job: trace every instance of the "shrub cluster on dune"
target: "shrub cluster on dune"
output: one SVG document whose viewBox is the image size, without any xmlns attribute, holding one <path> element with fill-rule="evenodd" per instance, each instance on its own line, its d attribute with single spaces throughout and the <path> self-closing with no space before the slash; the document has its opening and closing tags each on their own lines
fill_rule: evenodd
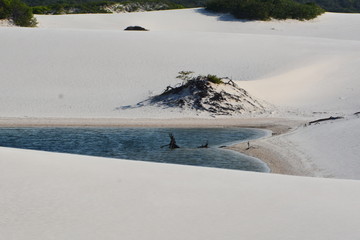
<svg viewBox="0 0 360 240">
<path fill-rule="evenodd" d="M 3 19 L 7 19 L 9 20 L 16 25 L 26 27 L 33 27 L 37 24 L 36 20 L 33 15 L 32 10 L 32 9 L 23 2 L 20 0 L 0 0 L 0 20 Z"/>
<path fill-rule="evenodd" d="M 305 4 L 299 3 L 292 0 L 211 0 L 206 3 L 206 9 L 211 11 L 220 12 L 230 13 L 236 17 L 240 19 L 257 20 L 263 20 L 278 19 L 283 20 L 287 19 L 308 20 L 315 18 L 326 11 L 317 5 L 313 3 L 309 3 Z"/>
</svg>

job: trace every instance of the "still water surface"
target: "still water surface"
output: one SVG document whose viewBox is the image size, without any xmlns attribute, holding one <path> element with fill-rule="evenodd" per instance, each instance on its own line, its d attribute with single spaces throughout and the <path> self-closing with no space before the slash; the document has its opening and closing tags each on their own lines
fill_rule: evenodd
<svg viewBox="0 0 360 240">
<path fill-rule="evenodd" d="M 222 146 L 228 146 L 238 142 L 251 140 L 264 136 L 267 132 L 256 129 L 232 128 L 202 128 L 198 129 L 190 128 L 75 128 L 0 128 L 0 146 L 58 152 L 135 160 L 212 167 L 262 172 L 270 171 L 264 162 L 233 151 L 220 148 Z M 160 148 L 169 143 L 169 132 L 174 135 L 177 143 L 181 148 L 172 150 L 166 147 Z M 196 148 L 202 145 L 207 141 L 209 142 L 209 148 Z"/>
</svg>

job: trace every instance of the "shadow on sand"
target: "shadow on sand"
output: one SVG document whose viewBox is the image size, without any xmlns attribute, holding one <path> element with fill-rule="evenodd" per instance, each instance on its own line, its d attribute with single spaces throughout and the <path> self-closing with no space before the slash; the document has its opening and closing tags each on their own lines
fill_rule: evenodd
<svg viewBox="0 0 360 240">
<path fill-rule="evenodd" d="M 219 21 L 234 22 L 250 22 L 254 20 L 241 19 L 238 19 L 236 18 L 232 15 L 228 13 L 219 13 L 208 11 L 203 8 L 202 8 L 195 9 L 195 12 L 198 13 L 208 16 L 215 17 L 217 17 L 218 22 Z"/>
</svg>

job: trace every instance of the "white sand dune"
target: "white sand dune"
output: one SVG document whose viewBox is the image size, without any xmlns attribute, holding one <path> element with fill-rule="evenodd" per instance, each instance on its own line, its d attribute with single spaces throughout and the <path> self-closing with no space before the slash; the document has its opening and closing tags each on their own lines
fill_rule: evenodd
<svg viewBox="0 0 360 240">
<path fill-rule="evenodd" d="M 150 108 L 117 111 L 118 106 L 132 105 L 162 91 L 168 85 L 176 85 L 175 75 L 181 70 L 192 70 L 199 74 L 214 74 L 230 77 L 254 96 L 275 106 L 270 115 L 243 115 L 247 118 L 270 118 L 277 117 L 307 121 L 330 116 L 344 116 L 346 119 L 299 128 L 294 132 L 263 140 L 284 154 L 288 152 L 298 153 L 302 160 L 328 176 L 339 178 L 360 179 L 360 159 L 359 120 L 353 113 L 360 111 L 360 69 L 360 15 L 327 13 L 309 22 L 288 21 L 248 22 L 235 20 L 228 16 L 207 13 L 200 9 L 137 13 L 52 16 L 37 16 L 41 28 L 31 29 L 8 27 L 0 27 L 0 83 L 0 117 L 3 122 L 30 118 L 83 119 L 110 119 L 113 123 L 116 119 L 171 118 L 197 117 L 197 112 Z M 212 169 L 115 160 L 0 148 L 0 237 L 6 239 L 255 239 L 357 239 L 360 235 L 359 229 L 360 219 L 358 204 L 360 196 L 358 181 L 294 177 Z M 148 28 L 150 32 L 123 32 L 128 25 L 138 25 Z"/>
<path fill-rule="evenodd" d="M 352 118 L 330 123 L 302 128 L 301 130 L 287 136 L 288 140 L 296 143 L 299 150 L 309 159 L 315 162 L 316 166 L 323 171 L 327 175 L 339 178 L 360 179 L 360 154 L 359 150 L 360 144 L 359 140 L 360 132 L 360 118 Z"/>
<path fill-rule="evenodd" d="M 0 204 L 1 236 L 5 239 L 165 239 L 271 239 L 308 239 L 319 240 L 356 239 L 360 236 L 359 221 L 360 181 L 320 179 L 275 175 L 206 168 L 116 160 L 90 157 L 1 148 L 0 171 L 1 191 Z"/>
<path fill-rule="evenodd" d="M 230 21 L 222 21 L 218 15 L 208 16 L 200 9 L 123 14 L 74 15 L 54 16 L 37 16 L 42 29 L 1 28 L 0 50 L 4 58 L 1 63 L 2 79 L 0 110 L 3 116 L 27 117 L 152 117 L 162 114 L 152 109 L 144 112 L 130 111 L 124 112 L 114 111 L 117 107 L 136 103 L 156 93 L 160 93 L 167 85 L 178 83 L 175 77 L 180 70 L 191 70 L 201 74 L 211 73 L 231 77 L 236 81 L 249 80 L 257 80 L 238 83 L 257 97 L 276 105 L 289 107 L 308 112 L 350 112 L 359 107 L 357 99 L 360 90 L 357 71 L 359 63 L 360 39 L 358 32 L 359 16 L 354 14 L 336 14 L 328 13 L 315 20 L 309 22 L 289 21 L 252 22 Z M 137 24 L 150 28 L 150 32 L 125 32 L 121 30 L 127 26 Z"/>
<path fill-rule="evenodd" d="M 201 9 L 186 9 L 182 10 L 175 10 L 118 14 L 56 15 L 58 16 L 40 15 L 37 16 L 41 28 L 76 29 L 111 30 L 120 31 L 129 26 L 138 25 L 142 26 L 153 31 L 180 32 L 204 32 L 227 33 L 235 33 L 265 35 L 274 35 L 306 37 L 317 37 L 333 39 L 354 40 L 359 40 L 359 36 L 356 30 L 360 28 L 360 24 L 358 20 L 356 14 L 327 13 L 313 20 L 301 22 L 293 20 L 261 22 L 263 21 L 243 21 L 235 19 L 229 15 L 211 13 Z"/>
</svg>

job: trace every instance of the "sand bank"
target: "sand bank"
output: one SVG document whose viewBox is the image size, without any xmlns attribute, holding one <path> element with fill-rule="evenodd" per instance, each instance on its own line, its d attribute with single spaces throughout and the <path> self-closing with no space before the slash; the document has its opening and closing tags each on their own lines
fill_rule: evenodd
<svg viewBox="0 0 360 240">
<path fill-rule="evenodd" d="M 327 177 L 322 174 L 320 170 L 312 164 L 308 163 L 297 150 L 297 149 L 288 142 L 280 138 L 276 137 L 275 138 L 271 138 L 255 140 L 250 142 L 250 147 L 249 149 L 247 143 L 241 143 L 227 148 L 233 150 L 234 150 L 253 157 L 260 159 L 267 164 L 270 169 L 271 174 L 272 173 L 291 175 L 300 176 L 323 177 Z"/>
<path fill-rule="evenodd" d="M 303 122 L 299 121 L 280 121 L 278 122 L 272 122 L 264 128 L 273 131 L 271 136 L 255 140 L 234 145 L 226 148 L 260 159 L 266 163 L 270 169 L 271 174 L 272 173 L 300 176 L 322 177 L 326 177 L 314 164 L 310 163 L 302 153 L 298 151 L 294 145 L 289 141 L 282 137 L 287 134 L 296 130 Z"/>
<path fill-rule="evenodd" d="M 260 128 L 272 130 L 275 136 L 297 126 L 303 122 L 299 120 L 291 120 L 280 118 L 214 118 L 205 118 L 201 119 L 197 118 L 171 118 L 167 119 L 162 116 L 160 119 L 152 118 L 73 118 L 0 118 L 0 127 L 180 127 L 239 127 Z"/>
</svg>

